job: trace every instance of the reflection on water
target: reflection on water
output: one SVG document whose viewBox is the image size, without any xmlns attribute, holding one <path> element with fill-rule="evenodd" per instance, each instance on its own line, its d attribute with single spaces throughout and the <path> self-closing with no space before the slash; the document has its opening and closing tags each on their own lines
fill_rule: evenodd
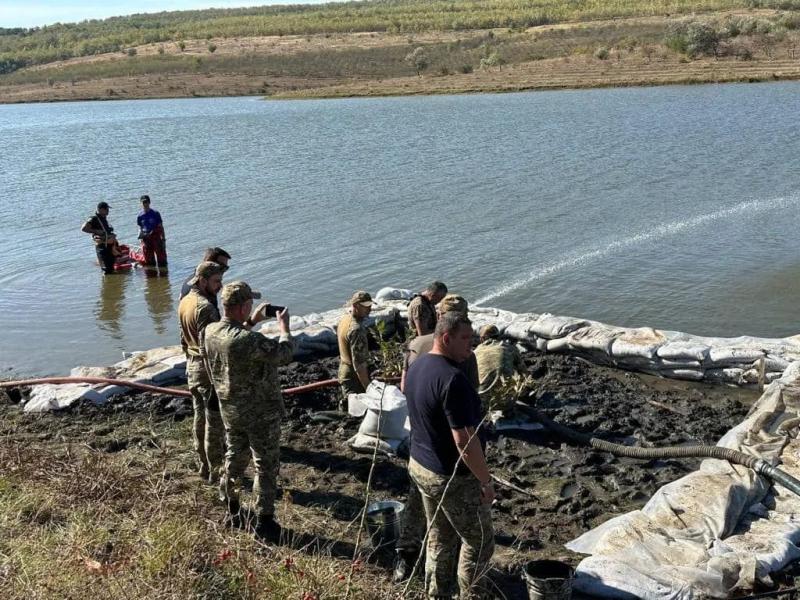
<svg viewBox="0 0 800 600">
<path fill-rule="evenodd" d="M 168 324 L 173 315 L 173 303 L 169 278 L 167 270 L 151 269 L 149 268 L 144 270 L 146 284 L 144 292 L 149 314 L 153 322 L 155 331 L 160 334 L 167 332 L 168 328 Z"/>
<path fill-rule="evenodd" d="M 97 323 L 100 329 L 108 333 L 113 339 L 121 340 L 123 336 L 121 322 L 124 315 L 125 301 L 125 291 L 132 277 L 131 273 L 123 272 L 105 275 L 100 276 L 100 289 L 95 308 L 95 315 Z"/>
</svg>

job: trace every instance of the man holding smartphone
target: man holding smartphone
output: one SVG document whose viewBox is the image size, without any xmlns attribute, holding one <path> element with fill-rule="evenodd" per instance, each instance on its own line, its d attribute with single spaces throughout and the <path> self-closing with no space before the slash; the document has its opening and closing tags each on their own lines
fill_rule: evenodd
<svg viewBox="0 0 800 600">
<path fill-rule="evenodd" d="M 272 541 L 279 541 L 281 528 L 273 517 L 279 461 L 280 426 L 285 410 L 278 377 L 278 366 L 291 362 L 294 350 L 289 329 L 289 313 L 285 308 L 276 314 L 279 323 L 280 339 L 276 341 L 250 329 L 264 319 L 270 305 L 262 304 L 253 312 L 253 300 L 262 297 L 245 282 L 235 281 L 224 286 L 220 295 L 226 316 L 219 322 L 208 325 L 204 331 L 204 351 L 210 375 L 218 396 L 227 445 L 223 475 L 220 481 L 220 496 L 225 501 L 233 523 L 241 523 L 240 491 L 245 470 L 252 456 L 255 475 L 253 488 L 257 535 Z"/>
</svg>

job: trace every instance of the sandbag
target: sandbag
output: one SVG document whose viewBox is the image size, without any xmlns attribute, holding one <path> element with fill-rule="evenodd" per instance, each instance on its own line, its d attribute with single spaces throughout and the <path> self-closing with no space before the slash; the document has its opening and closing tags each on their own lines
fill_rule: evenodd
<svg viewBox="0 0 800 600">
<path fill-rule="evenodd" d="M 712 347 L 709 352 L 708 360 L 716 366 L 751 364 L 752 362 L 765 356 L 765 354 L 762 350 L 754 348 L 738 347 Z"/>
<path fill-rule="evenodd" d="M 566 316 L 556 316 L 548 313 L 544 313 L 538 317 L 529 330 L 538 336 L 553 339 L 561 338 L 579 329 L 589 325 L 589 321 Z"/>
<path fill-rule="evenodd" d="M 378 301 L 397 300 L 410 300 L 414 297 L 414 292 L 408 289 L 388 287 L 383 287 L 373 296 L 373 299 Z"/>
<path fill-rule="evenodd" d="M 685 340 L 687 341 L 669 341 L 659 347 L 656 351 L 656 355 L 662 359 L 680 361 L 694 361 L 703 362 L 707 357 L 710 349 L 708 345 L 702 344 L 695 341 Z"/>
<path fill-rule="evenodd" d="M 68 407 L 78 400 L 86 400 L 100 404 L 103 400 L 102 396 L 88 384 L 68 384 L 64 385 L 42 384 L 32 387 L 29 399 L 24 404 L 23 412 L 40 412 L 63 409 Z"/>
<path fill-rule="evenodd" d="M 505 327 L 504 335 L 519 341 L 524 341 L 533 337 L 535 334 L 532 329 L 538 317 L 537 315 L 530 313 L 524 313 L 515 316 Z"/>
<path fill-rule="evenodd" d="M 710 383 L 715 383 L 739 385 L 743 384 L 743 378 L 744 370 L 740 368 L 730 367 L 726 368 L 706 369 L 706 380 Z"/>
<path fill-rule="evenodd" d="M 623 334 L 624 330 L 603 325 L 599 323 L 588 324 L 584 327 L 575 331 L 567 336 L 568 347 L 574 350 L 586 352 L 598 352 L 610 356 L 612 345 L 616 338 Z"/>
<path fill-rule="evenodd" d="M 705 376 L 705 372 L 701 369 L 661 369 L 660 374 L 665 377 L 693 381 L 702 381 Z"/>
<path fill-rule="evenodd" d="M 611 353 L 615 358 L 634 357 L 639 357 L 649 359 L 654 358 L 659 347 L 665 343 L 666 339 L 662 332 L 650 328 L 627 329 L 623 334 L 614 340 L 611 349 Z"/>
</svg>

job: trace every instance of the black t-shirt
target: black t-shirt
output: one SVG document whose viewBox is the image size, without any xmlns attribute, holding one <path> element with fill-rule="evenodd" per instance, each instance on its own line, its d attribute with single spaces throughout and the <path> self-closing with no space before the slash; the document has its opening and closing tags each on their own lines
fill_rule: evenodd
<svg viewBox="0 0 800 600">
<path fill-rule="evenodd" d="M 460 453 L 452 436 L 452 430 L 478 426 L 482 420 L 480 399 L 475 390 L 456 363 L 439 354 L 425 354 L 413 362 L 406 375 L 405 392 L 408 403 L 411 431 L 410 456 L 418 463 L 429 470 L 444 476 L 451 475 Z M 462 461 L 457 470 L 464 475 L 470 471 Z"/>
<path fill-rule="evenodd" d="M 113 227 L 109 224 L 106 217 L 96 213 L 96 214 L 88 218 L 86 222 L 91 229 L 105 231 L 105 233 L 100 240 L 95 235 L 95 242 L 99 245 L 107 242 L 107 237 L 114 233 Z"/>
</svg>

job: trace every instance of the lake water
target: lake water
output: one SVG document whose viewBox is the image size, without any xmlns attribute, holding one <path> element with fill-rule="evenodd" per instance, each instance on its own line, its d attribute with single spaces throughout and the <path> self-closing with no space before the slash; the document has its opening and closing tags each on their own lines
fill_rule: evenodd
<svg viewBox="0 0 800 600">
<path fill-rule="evenodd" d="M 234 256 L 226 279 L 245 278 L 295 314 L 334 308 L 359 287 L 373 291 L 386 285 L 418 289 L 436 277 L 474 302 L 513 310 L 567 314 L 630 326 L 649 326 L 713 335 L 785 336 L 800 333 L 799 309 L 800 83 L 778 83 L 479 95 L 280 102 L 248 98 L 130 101 L 0 106 L 0 375 L 56 374 L 80 364 L 109 364 L 124 352 L 177 343 L 176 309 L 179 286 L 209 245 L 223 246 Z M 79 229 L 101 199 L 112 204 L 110 219 L 122 242 L 135 243 L 140 194 L 148 193 L 165 220 L 171 269 L 168 277 L 151 277 L 142 270 L 104 278 L 97 267 L 90 238 Z"/>
</svg>

